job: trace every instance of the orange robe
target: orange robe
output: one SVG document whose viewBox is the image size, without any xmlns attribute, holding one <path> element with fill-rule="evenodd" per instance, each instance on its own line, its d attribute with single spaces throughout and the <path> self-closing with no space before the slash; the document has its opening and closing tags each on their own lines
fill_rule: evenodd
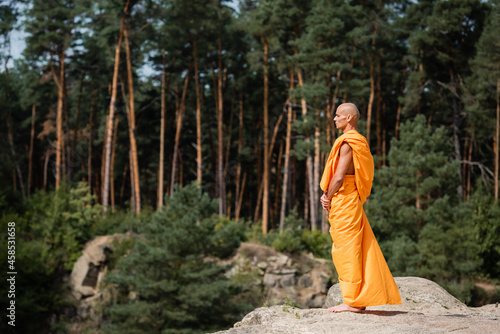
<svg viewBox="0 0 500 334">
<path fill-rule="evenodd" d="M 333 261 L 339 276 L 339 282 L 345 303 L 353 307 L 362 307 L 389 304 L 401 304 L 400 294 L 371 228 L 363 208 L 363 204 L 370 193 L 374 174 L 374 165 L 372 156 L 366 139 L 355 130 L 349 130 L 336 140 L 327 161 L 320 185 L 323 191 L 327 190 L 331 179 L 335 173 L 339 159 L 340 148 L 345 141 L 352 147 L 355 175 L 345 175 L 343 183 L 339 189 L 334 195 L 331 202 L 331 209 L 329 214 L 330 232 L 333 241 L 332 252 Z"/>
</svg>

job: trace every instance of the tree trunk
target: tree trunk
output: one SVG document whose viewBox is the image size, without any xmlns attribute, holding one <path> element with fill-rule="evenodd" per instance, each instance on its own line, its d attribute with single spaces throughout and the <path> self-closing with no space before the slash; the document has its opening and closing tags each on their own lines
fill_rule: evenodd
<svg viewBox="0 0 500 334">
<path fill-rule="evenodd" d="M 56 153 L 56 189 L 58 189 L 60 185 L 61 181 L 61 162 L 63 151 L 64 140 L 62 126 L 63 111 L 64 89 L 64 70 L 65 50 L 63 50 L 60 57 L 60 70 L 58 84 L 58 101 L 56 123 L 57 140 Z"/>
<path fill-rule="evenodd" d="M 376 149 L 378 160 L 377 165 L 377 169 L 380 169 L 382 160 L 382 123 L 381 125 L 382 119 L 382 106 L 381 83 L 381 65 L 380 58 L 377 62 L 377 73 L 376 88 L 377 92 L 376 95 L 377 99 L 376 114 L 376 134 L 377 144 Z"/>
<path fill-rule="evenodd" d="M 114 212 L 115 210 L 115 203 L 114 182 L 114 165 L 116 149 L 117 136 L 118 130 L 119 118 L 119 114 L 117 114 L 116 119 L 116 121 L 114 125 L 113 133 L 112 152 L 111 156 L 110 177 L 110 191 L 111 211 Z"/>
<path fill-rule="evenodd" d="M 287 126 L 285 144 L 284 171 L 281 204 L 280 217 L 279 230 L 281 234 L 284 229 L 284 224 L 287 196 L 289 177 L 290 152 L 291 142 L 292 111 L 293 100 L 289 97 L 288 105 L 287 122 Z M 290 91 L 294 90 L 294 70 L 291 70 L 290 77 Z"/>
<path fill-rule="evenodd" d="M 269 210 L 269 184 L 270 178 L 269 171 L 270 167 L 269 158 L 269 135 L 268 106 L 268 96 L 269 92 L 268 83 L 268 42 L 267 37 L 263 35 L 262 39 L 264 50 L 263 68 L 264 76 L 264 81 L 263 114 L 264 146 L 263 176 L 263 182 L 262 227 L 263 234 L 267 234 L 268 230 Z"/>
<path fill-rule="evenodd" d="M 27 196 L 30 197 L 32 184 L 33 182 L 33 157 L 34 143 L 35 127 L 36 105 L 37 104 L 33 103 L 32 108 L 32 112 L 31 133 L 30 139 L 29 158 L 29 163 L 27 192 Z"/>
<path fill-rule="evenodd" d="M 254 213 L 254 221 L 257 222 L 259 217 L 260 210 L 262 202 L 263 187 L 264 181 L 265 180 L 261 180 L 261 182 L 259 182 L 258 194 L 257 198 L 257 202 L 256 207 Z"/>
<path fill-rule="evenodd" d="M 172 196 L 174 192 L 174 188 L 176 177 L 177 168 L 179 152 L 179 146 L 181 131 L 182 129 L 183 113 L 184 115 L 186 97 L 190 73 L 190 69 L 189 67 L 184 81 L 184 85 L 180 104 L 176 122 L 176 130 L 174 148 L 172 163 L 171 179 L 170 190 L 170 196 Z"/>
<path fill-rule="evenodd" d="M 276 218 L 278 213 L 278 206 L 279 200 L 278 202 L 281 179 L 281 168 L 282 164 L 283 148 L 283 140 L 281 140 L 280 143 L 277 160 L 276 177 L 274 193 L 274 200 L 272 214 L 272 218 L 274 222 Z"/>
<path fill-rule="evenodd" d="M 134 98 L 133 79 L 131 62 L 129 42 L 127 29 L 124 29 L 125 47 L 126 53 L 127 67 L 127 71 L 129 99 L 129 130 L 130 144 L 132 152 L 134 173 L 134 186 L 136 198 L 135 197 L 136 203 L 135 207 L 136 209 L 136 213 L 139 214 L 141 210 L 141 203 L 140 188 L 139 177 L 138 156 L 136 138 L 136 130 Z"/>
<path fill-rule="evenodd" d="M 313 204 L 317 213 L 315 222 L 312 226 L 313 230 L 317 229 L 320 223 L 323 231 L 323 225 L 324 219 L 321 219 L 321 223 L 319 220 L 321 204 L 319 200 L 319 196 L 320 170 L 320 158 L 321 154 L 320 149 L 320 139 L 319 116 L 319 110 L 316 116 L 318 120 L 317 125 L 315 128 L 314 146 L 315 150 L 314 155 L 314 163 L 313 170 L 314 180 L 312 190 L 313 188 Z"/>
<path fill-rule="evenodd" d="M 495 198 L 495 201 L 498 201 L 499 185 L 499 151 L 500 129 L 500 79 L 497 79 L 497 94 L 496 103 L 497 101 L 496 110 L 496 124 L 495 147 L 495 162 L 494 166 L 495 170 L 495 190 L 494 194 Z"/>
<path fill-rule="evenodd" d="M 373 56 L 370 56 L 370 93 L 368 106 L 367 113 L 366 138 L 369 145 L 370 145 L 370 130 L 372 114 L 373 102 L 374 101 L 375 89 L 374 69 L 373 62 Z"/>
<path fill-rule="evenodd" d="M 239 106 L 239 129 L 238 152 L 238 162 L 236 170 L 236 174 L 235 187 L 236 185 L 235 194 L 235 220 L 239 220 L 240 208 L 240 181 L 242 168 L 241 161 L 241 155 L 243 144 L 244 137 L 243 136 L 243 95 L 244 94 L 240 93 Z"/>
<path fill-rule="evenodd" d="M 158 210 L 163 207 L 163 199 L 164 193 L 163 189 L 164 177 L 164 147 L 165 133 L 166 111 L 166 82 L 165 55 L 164 49 L 162 53 L 163 65 L 162 69 L 161 90 L 161 110 L 160 133 L 160 150 L 158 178 L 157 205 Z"/>
<path fill-rule="evenodd" d="M 234 100 L 234 95 L 231 102 L 230 112 L 230 116 L 229 127 L 224 131 L 227 135 L 226 149 L 224 161 L 224 170 L 223 175 L 227 175 L 228 170 L 229 166 L 229 160 L 232 136 L 233 121 L 234 115 L 234 108 L 233 104 Z M 226 204 L 226 209 L 229 210 L 229 209 Z"/>
<path fill-rule="evenodd" d="M 125 17 L 129 6 L 130 0 L 127 0 L 122 16 L 118 41 L 115 50 L 115 60 L 110 105 L 109 115 L 107 120 L 105 144 L 105 159 L 104 178 L 102 187 L 103 211 L 107 212 L 108 209 L 109 193 L 110 171 L 111 155 L 112 133 L 114 121 L 115 108 L 117 89 L 118 74 L 120 55 L 120 50 L 124 32 Z"/>
<path fill-rule="evenodd" d="M 403 70 L 403 78 L 401 87 L 400 91 L 400 95 L 398 101 L 397 115 L 396 117 L 395 136 L 396 139 L 399 139 L 399 130 L 401 113 L 402 109 L 402 105 L 400 100 L 399 99 L 403 97 L 404 95 L 405 84 L 406 78 L 406 70 Z"/>
<path fill-rule="evenodd" d="M 47 183 L 48 165 L 49 159 L 51 154 L 50 151 L 47 151 L 45 154 L 44 164 L 43 181 L 43 187 L 44 191 L 47 191 Z"/>
<path fill-rule="evenodd" d="M 329 146 L 332 146 L 335 140 L 336 136 L 335 130 L 337 130 L 332 122 L 333 118 L 333 115 L 335 115 L 336 105 L 336 103 L 340 87 L 340 85 L 341 71 L 337 71 L 337 75 L 336 76 L 337 80 L 337 84 L 333 95 L 332 101 L 329 106 L 328 117 L 328 122 L 329 130 L 327 136 L 327 142 Z"/>
<path fill-rule="evenodd" d="M 132 211 L 136 211 L 135 204 L 136 206 L 135 181 L 133 165 L 133 160 L 132 151 L 133 150 L 129 149 L 129 158 L 130 182 L 131 190 L 130 209 Z"/>
<path fill-rule="evenodd" d="M 217 129 L 218 133 L 217 160 L 217 172 L 218 188 L 219 208 L 219 215 L 222 216 L 226 213 L 225 206 L 226 201 L 225 198 L 225 177 L 223 172 L 224 170 L 224 144 L 223 121 L 223 97 L 222 90 L 223 92 L 222 73 L 222 47 L 221 36 L 218 39 L 218 63 L 217 90 L 218 94 L 217 113 Z"/>
<path fill-rule="evenodd" d="M 458 161 L 462 161 L 462 158 L 460 150 L 460 131 L 459 127 L 460 123 L 460 108 L 458 98 L 457 96 L 453 96 L 453 142 L 454 146 L 455 158 Z M 459 198 L 463 199 L 463 177 L 460 166 L 458 166 L 457 171 L 458 176 L 459 180 L 459 186 L 457 187 L 457 191 Z M 452 85 L 455 85 L 454 78 L 454 73 L 452 68 L 450 68 L 450 81 Z"/>
<path fill-rule="evenodd" d="M 78 99 L 76 109 L 76 118 L 74 127 L 74 131 L 72 144 L 71 155 L 70 168 L 72 169 L 75 163 L 76 149 L 76 143 L 78 138 L 79 122 L 80 113 L 81 105 L 82 94 L 83 84 L 84 74 L 83 72 L 80 81 L 80 85 Z"/>
<path fill-rule="evenodd" d="M 197 43 L 196 38 L 193 38 L 193 45 L 194 67 L 195 86 L 196 92 L 196 114 L 197 136 L 197 175 L 198 187 L 202 187 L 202 143 L 201 138 L 202 140 L 201 129 L 201 96 L 199 84 L 198 59 Z"/>
<path fill-rule="evenodd" d="M 125 164 L 124 170 L 122 176 L 122 184 L 120 190 L 120 206 L 123 207 L 124 189 L 125 191 L 126 178 L 129 167 L 129 164 Z"/>
<path fill-rule="evenodd" d="M 90 108 L 89 125 L 89 133 L 88 154 L 88 161 L 87 165 L 88 173 L 88 184 L 90 188 L 90 192 L 92 193 L 92 170 L 93 172 L 92 163 L 92 156 L 93 152 L 92 148 L 93 142 L 93 114 L 94 108 L 97 98 L 97 90 L 93 91 L 93 96 Z"/>
<path fill-rule="evenodd" d="M 244 172 L 241 187 L 240 193 L 238 195 L 238 201 L 237 205 L 235 209 L 235 219 L 238 220 L 240 215 L 242 203 L 242 199 L 245 187 L 246 180 L 247 174 L 248 173 Z"/>
<path fill-rule="evenodd" d="M 313 167 L 314 169 L 313 160 L 310 152 L 308 152 L 306 160 L 306 177 L 308 185 L 309 193 L 308 197 L 309 201 L 310 221 L 312 230 L 317 230 L 317 212 L 316 208 L 317 200 L 315 200 L 315 195 L 316 191 L 313 190 L 318 188 L 314 186 L 314 174 Z M 307 115 L 307 107 L 305 99 L 302 97 L 301 99 L 302 115 Z M 303 87 L 303 80 L 302 75 L 300 69 L 297 72 L 300 87 Z M 306 143 L 310 142 L 310 138 L 305 138 Z"/>
</svg>

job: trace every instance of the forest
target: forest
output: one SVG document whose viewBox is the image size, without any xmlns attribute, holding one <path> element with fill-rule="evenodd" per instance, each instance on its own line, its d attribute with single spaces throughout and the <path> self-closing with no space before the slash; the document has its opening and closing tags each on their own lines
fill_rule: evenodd
<svg viewBox="0 0 500 334">
<path fill-rule="evenodd" d="M 199 260 L 203 257 L 227 258 L 242 241 L 259 242 L 290 253 L 305 251 L 330 260 L 327 216 L 321 207 L 319 181 L 334 140 L 341 135 L 332 122 L 337 107 L 343 102 L 355 102 L 361 114 L 359 132 L 368 139 L 375 162 L 374 185 L 364 209 L 394 276 L 420 276 L 436 281 L 469 306 L 498 301 L 500 290 L 500 227 L 499 182 L 500 97 L 500 0 L 247 0 L 233 1 L 211 0 L 10 0 L 0 2 L 0 138 L 0 172 L 1 252 L 7 249 L 8 222 L 16 222 L 17 332 L 67 333 L 67 302 L 63 299 L 64 281 L 86 242 L 98 235 L 128 232 L 148 236 L 127 246 L 106 281 L 117 293 L 101 327 L 103 333 L 169 333 L 206 332 L 229 327 L 249 310 L 249 305 L 232 297 L 242 289 L 225 278 L 222 267 Z M 12 58 L 12 32 L 22 30 L 26 47 L 19 58 Z M 142 291 L 134 304 L 125 297 L 132 291 Z M 2 278 L 8 272 L 6 256 L 1 257 Z M 7 296 L 8 284 L 2 279 L 0 293 Z M 480 288 L 478 282 L 497 290 L 491 294 Z M 15 330 L 2 321 L 2 333 Z M 2 296 L 1 308 L 8 307 Z"/>
</svg>

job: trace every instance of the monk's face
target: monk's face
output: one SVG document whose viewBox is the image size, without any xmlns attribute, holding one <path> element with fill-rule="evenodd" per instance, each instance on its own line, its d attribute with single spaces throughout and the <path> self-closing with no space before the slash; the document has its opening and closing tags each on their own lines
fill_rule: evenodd
<svg viewBox="0 0 500 334">
<path fill-rule="evenodd" d="M 339 107 L 336 112 L 335 116 L 333 120 L 334 120 L 336 128 L 340 130 L 345 129 L 350 120 L 352 116 L 346 112 L 343 108 Z"/>
</svg>

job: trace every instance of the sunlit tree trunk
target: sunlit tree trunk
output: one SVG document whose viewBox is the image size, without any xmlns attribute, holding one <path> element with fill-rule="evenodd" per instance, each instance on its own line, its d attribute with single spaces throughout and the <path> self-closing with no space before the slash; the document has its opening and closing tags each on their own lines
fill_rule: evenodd
<svg viewBox="0 0 500 334">
<path fill-rule="evenodd" d="M 315 195 L 316 191 L 313 189 L 317 189 L 319 186 L 319 182 L 315 187 L 314 182 L 314 165 L 312 157 L 310 152 L 308 152 L 306 160 L 306 178 L 309 192 L 308 196 L 309 202 L 308 210 L 310 213 L 311 230 L 317 230 L 317 212 L 316 207 L 317 201 L 315 201 Z M 306 101 L 302 96 L 301 101 L 302 115 L 306 116 L 307 112 L 307 106 Z M 303 81 L 302 74 L 300 70 L 297 71 L 299 84 L 303 88 Z M 310 142 L 310 138 L 306 138 L 305 142 Z"/>
<path fill-rule="evenodd" d="M 198 58 L 197 43 L 196 38 L 193 38 L 193 44 L 194 66 L 194 74 L 196 94 L 196 115 L 197 137 L 197 175 L 198 187 L 202 187 L 202 146 L 201 123 L 201 95 L 199 83 Z"/>
<path fill-rule="evenodd" d="M 281 178 L 282 173 L 281 172 L 282 161 L 283 151 L 283 140 L 280 140 L 277 163 L 276 172 L 276 177 L 274 193 L 274 200 L 272 214 L 273 222 L 276 217 L 277 217 L 278 209 L 278 205 L 280 201 L 278 201 L 280 188 Z"/>
<path fill-rule="evenodd" d="M 132 152 L 133 163 L 134 171 L 134 186 L 136 197 L 136 206 L 135 204 L 136 213 L 140 214 L 141 208 L 141 204 L 140 187 L 139 176 L 138 157 L 136 137 L 135 110 L 134 98 L 133 79 L 131 62 L 129 42 L 127 29 L 124 29 L 125 47 L 126 52 L 127 70 L 127 77 L 129 97 L 129 130 L 130 144 Z"/>
<path fill-rule="evenodd" d="M 375 86 L 374 71 L 373 60 L 373 56 L 370 56 L 370 93 L 367 112 L 366 138 L 369 145 L 370 143 L 370 131 L 371 125 L 372 111 L 375 92 Z"/>
<path fill-rule="evenodd" d="M 132 211 L 136 211 L 135 205 L 136 205 L 135 183 L 134 171 L 133 166 L 133 160 L 132 151 L 133 150 L 129 149 L 129 160 L 130 180 L 131 195 L 130 202 L 130 210 Z"/>
<path fill-rule="evenodd" d="M 56 189 L 58 189 L 60 185 L 61 181 L 61 163 L 63 151 L 64 140 L 62 127 L 63 115 L 64 89 L 64 74 L 65 50 L 61 51 L 60 62 L 60 69 L 59 78 L 57 82 L 58 90 L 58 100 L 56 122 L 57 143 L 56 150 Z"/>
<path fill-rule="evenodd" d="M 376 135 L 377 143 L 376 150 L 378 158 L 379 158 L 377 164 L 377 168 L 380 169 L 382 161 L 381 156 L 382 158 L 382 123 L 381 125 L 382 119 L 382 106 L 381 81 L 381 64 L 380 59 L 377 62 L 377 73 L 376 88 L 377 92 L 376 95 L 377 99 L 376 114 Z"/>
<path fill-rule="evenodd" d="M 110 193 L 111 209 L 113 213 L 115 210 L 115 202 L 114 181 L 114 165 L 116 150 L 116 145 L 118 132 L 119 116 L 118 114 L 116 117 L 116 121 L 114 125 L 113 133 L 112 152 L 111 156 L 110 177 Z"/>
<path fill-rule="evenodd" d="M 262 217 L 262 230 L 265 235 L 268 231 L 269 209 L 269 172 L 270 167 L 269 160 L 269 140 L 268 101 L 268 96 L 269 92 L 268 83 L 268 41 L 266 36 L 262 36 L 262 40 L 264 48 L 263 70 L 264 74 L 264 84 L 263 110 L 264 150 L 263 173 L 263 182 Z"/>
<path fill-rule="evenodd" d="M 222 71 L 222 42 L 219 36 L 218 43 L 218 62 L 217 91 L 218 95 L 217 112 L 217 127 L 218 137 L 217 144 L 218 142 L 217 151 L 217 171 L 218 187 L 219 209 L 219 213 L 220 217 L 226 213 L 225 207 L 226 202 L 225 197 L 225 177 L 223 172 L 224 170 L 224 144 L 223 121 L 223 94 Z"/>
<path fill-rule="evenodd" d="M 107 212 L 108 208 L 110 175 L 111 153 L 112 135 L 114 120 L 116 97 L 117 93 L 118 77 L 120 54 L 120 50 L 124 33 L 125 17 L 129 6 L 130 0 L 127 0 L 122 16 L 118 41 L 115 50 L 115 60 L 110 103 L 109 115 L 107 121 L 105 143 L 104 175 L 102 189 L 103 212 Z"/>
<path fill-rule="evenodd" d="M 280 219 L 279 226 L 280 233 L 282 233 L 284 229 L 284 223 L 288 189 L 289 177 L 290 154 L 291 142 L 292 113 L 293 99 L 289 98 L 287 109 L 287 123 L 285 144 L 284 169 L 283 183 L 281 201 Z M 292 91 L 294 88 L 294 72 L 292 69 L 290 72 L 290 86 L 289 90 Z"/>
<path fill-rule="evenodd" d="M 172 196 L 174 192 L 174 187 L 176 178 L 177 168 L 179 157 L 179 147 L 180 137 L 182 129 L 182 124 L 185 107 L 186 97 L 189 79 L 190 73 L 190 69 L 189 67 L 184 81 L 184 85 L 180 104 L 176 121 L 176 130 L 174 148 L 172 163 L 171 179 L 170 190 L 170 196 Z"/>
</svg>

